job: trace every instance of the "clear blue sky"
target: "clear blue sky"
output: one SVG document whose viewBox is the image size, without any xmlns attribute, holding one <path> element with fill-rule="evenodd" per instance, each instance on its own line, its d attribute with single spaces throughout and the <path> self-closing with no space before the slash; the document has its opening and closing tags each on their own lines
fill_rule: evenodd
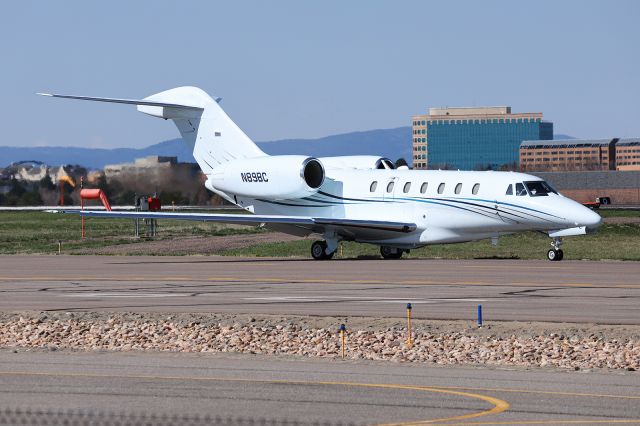
<svg viewBox="0 0 640 426">
<path fill-rule="evenodd" d="M 0 13 L 1 120 L 0 145 L 35 146 L 141 147 L 179 136 L 172 124 L 137 113 L 134 107 L 35 97 L 36 91 L 137 98 L 180 85 L 194 85 L 223 98 L 222 105 L 234 120 L 256 141 L 300 137 L 310 138 L 351 131 L 409 125 L 413 114 L 423 113 L 430 106 L 512 105 L 514 112 L 541 112 L 555 124 L 555 131 L 579 137 L 640 136 L 640 1 L 369 1 L 147 1 L 20 1 L 3 2 Z"/>
</svg>

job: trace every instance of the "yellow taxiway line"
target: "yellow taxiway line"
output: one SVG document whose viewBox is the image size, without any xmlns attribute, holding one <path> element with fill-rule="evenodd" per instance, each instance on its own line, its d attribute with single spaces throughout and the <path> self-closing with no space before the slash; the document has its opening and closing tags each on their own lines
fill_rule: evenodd
<svg viewBox="0 0 640 426">
<path fill-rule="evenodd" d="M 519 420 L 459 422 L 463 420 L 468 420 L 502 413 L 510 409 L 510 404 L 504 400 L 474 392 L 478 391 L 522 393 L 602 398 L 640 399 L 640 396 L 634 396 L 588 393 L 499 388 L 454 387 L 438 386 L 420 386 L 396 384 L 365 383 L 334 381 L 275 380 L 243 379 L 239 378 L 176 376 L 99 374 L 81 373 L 54 373 L 34 372 L 0 371 L 0 376 L 70 377 L 85 378 L 126 379 L 157 380 L 178 380 L 230 382 L 324 386 L 339 386 L 404 390 L 445 394 L 481 400 L 494 406 L 485 410 L 450 417 L 384 424 L 380 426 L 414 426 L 422 424 L 429 424 L 444 423 L 451 426 L 492 425 L 549 425 L 572 424 L 623 424 L 640 423 L 640 419 L 573 419 L 551 420 Z"/>
<path fill-rule="evenodd" d="M 115 379 L 166 380 L 215 381 L 272 384 L 281 384 L 327 386 L 340 386 L 370 388 L 379 388 L 437 393 L 452 395 L 481 400 L 493 405 L 490 409 L 470 413 L 446 418 L 428 419 L 418 421 L 391 423 L 384 426 L 406 426 L 456 421 L 463 420 L 502 413 L 509 408 L 509 403 L 503 400 L 485 395 L 446 389 L 429 387 L 394 384 L 361 383 L 353 382 L 329 381 L 276 380 L 263 380 L 215 377 L 195 377 L 140 375 L 122 375 L 78 373 L 54 373 L 32 372 L 0 371 L 0 376 L 22 376 L 55 377 L 94 378 Z"/>
<path fill-rule="evenodd" d="M 507 421 L 485 422 L 448 423 L 446 424 L 449 426 L 462 426 L 485 425 L 547 425 L 582 424 L 640 424 L 640 419 L 617 419 L 595 420 L 583 419 L 581 420 L 521 420 Z"/>
<path fill-rule="evenodd" d="M 494 392 L 517 393 L 542 394 L 543 395 L 569 396 L 603 398 L 610 398 L 640 400 L 640 395 L 616 395 L 608 394 L 588 393 L 557 391 L 529 390 L 527 389 L 499 388 L 468 387 L 435 386 L 440 389 L 457 390 L 482 391 Z"/>
</svg>

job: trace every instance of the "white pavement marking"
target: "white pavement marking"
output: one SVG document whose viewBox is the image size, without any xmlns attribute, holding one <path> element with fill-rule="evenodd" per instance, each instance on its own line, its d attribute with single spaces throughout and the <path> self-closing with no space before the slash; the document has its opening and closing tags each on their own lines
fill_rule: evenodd
<svg viewBox="0 0 640 426">
<path fill-rule="evenodd" d="M 413 304 L 429 304 L 443 302 L 485 302 L 487 299 L 467 299 L 461 298 L 462 299 L 451 298 L 443 299 L 438 299 L 420 300 L 414 301 L 410 299 L 396 299 L 370 300 L 366 300 L 362 302 L 369 303 L 407 303 L 409 302 Z"/>
<path fill-rule="evenodd" d="M 343 297 L 339 296 L 333 297 L 310 297 L 288 296 L 275 296 L 271 297 L 259 297 L 243 298 L 243 300 L 281 302 L 289 303 L 306 302 L 332 302 L 337 300 L 335 299 L 352 300 L 356 302 L 371 303 L 401 303 L 424 304 L 432 304 L 442 302 L 486 302 L 486 299 L 447 298 L 439 299 L 389 299 L 370 297 Z"/>
</svg>

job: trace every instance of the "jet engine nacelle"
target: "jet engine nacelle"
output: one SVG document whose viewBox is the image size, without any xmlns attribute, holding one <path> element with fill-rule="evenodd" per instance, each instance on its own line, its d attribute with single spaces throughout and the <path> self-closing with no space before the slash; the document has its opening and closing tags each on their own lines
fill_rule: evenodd
<svg viewBox="0 0 640 426">
<path fill-rule="evenodd" d="M 355 156 L 320 157 L 319 159 L 327 170 L 336 169 L 394 169 L 394 164 L 390 159 L 378 156 L 358 155 Z"/>
<path fill-rule="evenodd" d="M 316 193 L 324 181 L 325 171 L 321 162 L 317 158 L 295 155 L 285 155 L 281 156 L 269 156 L 247 159 L 233 160 L 214 169 L 205 185 L 216 192 L 221 191 L 231 196 L 235 195 L 254 198 L 281 199 L 302 198 Z"/>
</svg>

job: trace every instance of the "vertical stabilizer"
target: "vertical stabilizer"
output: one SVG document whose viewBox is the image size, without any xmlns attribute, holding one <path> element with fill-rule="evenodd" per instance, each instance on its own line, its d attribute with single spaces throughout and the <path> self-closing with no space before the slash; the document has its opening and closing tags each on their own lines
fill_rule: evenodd
<svg viewBox="0 0 640 426">
<path fill-rule="evenodd" d="M 254 158 L 266 155 L 228 116 L 216 101 L 201 89 L 194 87 L 179 87 L 156 94 L 143 99 L 150 103 L 170 104 L 181 105 L 173 107 L 146 105 L 139 105 L 137 110 L 150 115 L 173 120 L 179 130 L 184 141 L 188 146 L 194 157 L 204 172 L 208 174 L 219 165 L 238 158 Z M 181 106 L 192 108 L 182 108 Z"/>
</svg>

